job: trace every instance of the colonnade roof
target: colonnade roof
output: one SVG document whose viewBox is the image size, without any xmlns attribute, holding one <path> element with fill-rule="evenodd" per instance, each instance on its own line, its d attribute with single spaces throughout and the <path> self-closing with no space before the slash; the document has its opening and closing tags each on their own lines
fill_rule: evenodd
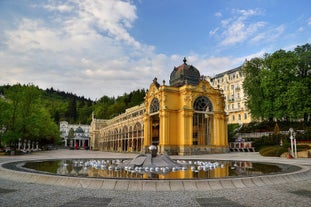
<svg viewBox="0 0 311 207">
<path fill-rule="evenodd" d="M 179 87 L 184 85 L 187 84 L 194 85 L 198 85 L 198 84 L 200 80 L 200 73 L 198 69 L 191 65 L 188 65 L 185 57 L 183 61 L 184 62 L 183 64 L 177 67 L 174 67 L 173 71 L 171 72 L 170 79 L 170 85 L 175 87 Z"/>
</svg>

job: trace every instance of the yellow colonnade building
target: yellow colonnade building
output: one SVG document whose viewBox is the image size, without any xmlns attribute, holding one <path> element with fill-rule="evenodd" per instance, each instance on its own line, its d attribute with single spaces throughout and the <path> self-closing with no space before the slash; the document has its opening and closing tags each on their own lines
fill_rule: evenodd
<svg viewBox="0 0 311 207">
<path fill-rule="evenodd" d="M 93 116 L 91 127 L 91 148 L 96 150 L 126 152 L 146 152 L 151 144 L 158 146 L 159 153 L 185 155 L 215 153 L 229 152 L 227 129 L 227 117 L 224 110 L 225 108 L 224 96 L 220 90 L 211 87 L 210 83 L 200 76 L 200 72 L 193 66 L 188 64 L 184 58 L 184 64 L 174 68 L 170 77 L 170 85 L 166 85 L 164 80 L 162 86 L 158 83 L 156 77 L 152 82 L 146 95 L 144 104 L 127 109 L 125 113 L 118 116 L 110 120 L 98 120 Z"/>
</svg>

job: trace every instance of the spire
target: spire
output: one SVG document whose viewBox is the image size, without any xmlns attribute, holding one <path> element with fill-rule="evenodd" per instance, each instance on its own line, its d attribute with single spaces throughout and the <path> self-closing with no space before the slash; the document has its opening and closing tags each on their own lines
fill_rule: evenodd
<svg viewBox="0 0 311 207">
<path fill-rule="evenodd" d="M 185 56 L 183 60 L 183 61 L 185 65 L 187 61 Z"/>
</svg>

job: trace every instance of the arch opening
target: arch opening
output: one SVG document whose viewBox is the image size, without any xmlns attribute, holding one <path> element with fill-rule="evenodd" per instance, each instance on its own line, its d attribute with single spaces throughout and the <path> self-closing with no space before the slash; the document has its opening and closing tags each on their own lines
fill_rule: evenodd
<svg viewBox="0 0 311 207">
<path fill-rule="evenodd" d="M 210 145 L 211 143 L 211 125 L 213 117 L 213 106 L 211 102 L 208 98 L 204 96 L 199 96 L 194 102 L 193 106 L 194 110 L 193 119 L 193 137 L 192 144 L 195 145 Z"/>
</svg>

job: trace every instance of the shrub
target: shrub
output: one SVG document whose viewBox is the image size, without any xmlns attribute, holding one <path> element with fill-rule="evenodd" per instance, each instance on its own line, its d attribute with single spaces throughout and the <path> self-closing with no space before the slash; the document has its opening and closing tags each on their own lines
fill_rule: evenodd
<svg viewBox="0 0 311 207">
<path fill-rule="evenodd" d="M 274 145 L 276 146 L 267 146 L 261 148 L 263 149 L 259 150 L 259 152 L 262 156 L 265 156 L 280 157 L 284 152 L 288 152 L 288 147 L 290 146 L 280 146 Z M 297 145 L 297 152 L 306 150 L 311 149 L 311 146 L 307 145 Z"/>
<path fill-rule="evenodd" d="M 238 130 L 239 126 L 238 124 L 228 124 L 228 138 L 229 142 L 234 142 L 235 140 L 235 135 L 237 132 L 237 128 Z"/>
<path fill-rule="evenodd" d="M 311 146 L 309 145 L 297 145 L 297 152 L 302 151 L 308 150 L 311 149 Z"/>
<path fill-rule="evenodd" d="M 266 156 L 279 157 L 285 152 L 287 152 L 287 148 L 282 146 L 270 146 L 262 148 L 259 152 L 262 156 Z"/>
<path fill-rule="evenodd" d="M 256 150 L 260 150 L 262 148 L 266 146 L 269 146 L 280 145 L 280 142 L 282 139 L 283 145 L 281 146 L 288 147 L 288 142 L 287 138 L 288 138 L 286 135 L 278 134 L 277 135 L 273 134 L 269 136 L 264 136 L 260 138 L 252 140 L 254 141 L 254 148 L 255 146 Z"/>
<path fill-rule="evenodd" d="M 297 141 L 307 141 L 311 140 L 311 129 L 307 129 L 309 130 L 305 130 L 304 133 L 301 133 L 297 132 L 296 137 Z"/>
<path fill-rule="evenodd" d="M 273 131 L 276 124 L 277 123 L 279 127 L 280 131 L 288 131 L 289 129 L 290 128 L 302 130 L 311 130 L 310 126 L 310 122 L 301 122 L 295 121 L 297 122 L 291 121 L 293 122 L 287 121 L 276 121 L 278 122 L 270 121 L 263 121 L 261 122 L 251 122 L 247 124 L 244 124 L 240 131 L 239 132 L 243 133 L 260 132 Z"/>
</svg>

